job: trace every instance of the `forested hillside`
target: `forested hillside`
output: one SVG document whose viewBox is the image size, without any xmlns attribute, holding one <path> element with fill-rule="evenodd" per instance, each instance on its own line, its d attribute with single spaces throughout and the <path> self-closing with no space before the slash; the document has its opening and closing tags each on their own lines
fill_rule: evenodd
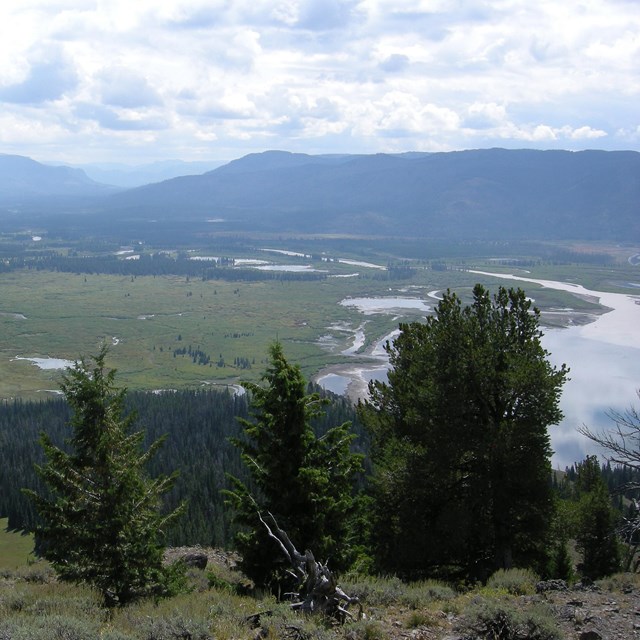
<svg viewBox="0 0 640 640">
<path fill-rule="evenodd" d="M 201 176 L 179 178 L 113 196 L 100 210 L 116 217 L 195 220 L 204 215 L 221 219 L 219 229 L 236 231 L 252 229 L 264 231 L 439 237 L 496 238 L 535 238 L 628 239 L 639 235 L 640 154 L 632 152 L 577 152 L 490 149 L 444 153 L 358 156 L 314 156 L 276 152 L 249 155 Z"/>
<path fill-rule="evenodd" d="M 97 233 L 110 236 L 118 225 L 120 233 L 176 239 L 211 233 L 322 233 L 393 237 L 511 240 L 637 240 L 640 236 L 640 153 L 624 151 L 552 151 L 487 149 L 456 152 L 360 155 L 310 155 L 273 151 L 248 155 L 202 175 L 184 176 L 117 193 L 70 168 L 42 166 L 26 158 L 0 157 L 8 168 L 0 178 L 0 219 L 14 223 L 37 222 L 60 232 Z"/>
<path fill-rule="evenodd" d="M 197 544 L 230 547 L 232 533 L 221 490 L 227 486 L 226 472 L 246 479 L 246 470 L 241 464 L 239 452 L 227 439 L 240 433 L 238 418 L 248 416 L 247 397 L 224 391 L 207 389 L 202 391 L 165 392 L 160 394 L 133 392 L 127 396 L 127 410 L 138 412 L 137 428 L 144 430 L 147 445 L 166 433 L 167 439 L 148 468 L 152 476 L 179 471 L 180 475 L 175 487 L 167 497 L 166 509 L 172 509 L 183 500 L 187 500 L 187 511 L 170 533 L 168 541 L 171 545 Z M 32 529 L 35 519 L 33 504 L 21 492 L 22 488 L 42 489 L 32 465 L 43 460 L 42 448 L 38 442 L 39 433 L 45 430 L 56 444 L 61 445 L 70 434 L 68 423 L 71 414 L 65 400 L 54 399 L 41 402 L 7 402 L 0 405 L 0 452 L 3 462 L 0 466 L 0 515 L 9 519 L 9 529 Z M 355 420 L 353 408 L 343 399 L 334 396 L 324 416 L 317 420 L 315 426 L 320 433 L 347 420 Z M 355 443 L 360 449 L 363 445 L 363 436 Z"/>
</svg>

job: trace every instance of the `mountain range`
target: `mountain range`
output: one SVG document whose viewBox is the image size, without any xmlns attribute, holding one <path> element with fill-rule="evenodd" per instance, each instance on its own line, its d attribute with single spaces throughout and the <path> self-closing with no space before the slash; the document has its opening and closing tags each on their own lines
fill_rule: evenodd
<svg viewBox="0 0 640 640">
<path fill-rule="evenodd" d="M 46 205 L 55 197 L 67 196 L 65 212 L 75 212 L 69 201 L 77 197 L 82 219 L 120 221 L 134 227 L 153 223 L 190 224 L 216 219 L 216 232 L 312 233 L 410 237 L 510 239 L 514 238 L 640 241 L 640 153 L 629 151 L 553 151 L 486 149 L 452 152 L 361 155 L 312 155 L 275 151 L 251 154 L 203 174 L 182 176 L 124 191 L 95 182 L 77 169 L 50 167 L 16 156 L 0 156 L 0 205 L 16 204 L 16 195 L 22 193 L 23 201 L 40 202 L 39 217 L 46 216 Z"/>
</svg>

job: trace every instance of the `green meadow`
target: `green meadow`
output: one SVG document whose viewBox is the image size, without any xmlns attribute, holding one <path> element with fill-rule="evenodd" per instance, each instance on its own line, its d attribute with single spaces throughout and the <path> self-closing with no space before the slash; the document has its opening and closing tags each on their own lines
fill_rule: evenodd
<svg viewBox="0 0 640 640">
<path fill-rule="evenodd" d="M 326 366 L 358 362 L 358 356 L 346 356 L 339 353 L 352 345 L 354 332 L 363 327 L 367 339 L 362 351 L 396 328 L 399 322 L 420 319 L 424 314 L 415 309 L 383 314 L 367 314 L 339 303 L 349 297 L 397 296 L 422 298 L 432 307 L 438 302 L 427 294 L 449 288 L 457 291 L 464 301 L 477 281 L 494 290 L 500 282 L 495 278 L 466 272 L 467 268 L 512 272 L 519 269 L 473 258 L 449 264 L 446 270 L 433 270 L 425 261 L 413 262 L 414 274 L 409 280 L 388 280 L 382 270 L 333 262 L 315 261 L 314 268 L 326 270 L 330 277 L 320 280 L 284 280 L 228 281 L 170 276 L 125 276 L 67 273 L 30 269 L 0 273 L 0 398 L 37 398 L 59 389 L 60 369 L 41 369 L 32 362 L 18 358 L 58 358 L 71 361 L 95 353 L 103 340 L 111 345 L 110 364 L 118 369 L 119 383 L 137 389 L 189 388 L 209 384 L 232 384 L 261 376 L 269 343 L 280 339 L 289 358 L 300 365 L 309 380 Z M 637 270 L 620 259 L 613 266 L 557 265 L 543 264 L 518 271 L 524 276 L 573 281 L 604 290 L 620 290 L 620 284 L 635 277 Z M 579 299 L 566 293 L 506 280 L 505 286 L 523 286 L 542 310 L 570 307 L 577 312 L 591 313 L 599 309 L 593 301 Z M 277 262 L 310 262 L 304 259 L 278 255 Z M 207 355 L 207 364 L 197 362 L 188 352 Z M 373 255 L 364 259 L 386 265 L 386 258 Z M 326 346 L 329 336 L 332 348 Z"/>
<path fill-rule="evenodd" d="M 348 295 L 388 295 L 388 287 L 365 282 L 355 287 L 345 278 L 320 281 L 279 281 L 233 282 L 192 280 L 170 276 L 123 277 L 103 275 L 78 275 L 32 270 L 0 274 L 0 324 L 2 331 L 0 350 L 0 397 L 31 396 L 41 390 L 56 389 L 60 373 L 56 370 L 41 370 L 31 362 L 14 357 L 75 359 L 95 352 L 102 340 L 112 345 L 110 360 L 119 371 L 119 379 L 129 387 L 148 389 L 182 387 L 207 383 L 235 382 L 240 378 L 251 378 L 262 371 L 268 344 L 277 339 L 285 343 L 288 355 L 301 365 L 307 374 L 317 371 L 325 365 L 344 361 L 344 357 L 332 356 L 317 341 L 333 323 L 345 323 L 355 329 L 366 319 L 356 310 L 338 304 Z M 210 364 L 195 364 L 189 355 L 174 355 L 175 350 L 197 350 L 210 356 Z M 389 318 L 371 318 L 371 323 L 382 334 L 396 324 Z M 337 336 L 348 346 L 348 334 L 340 331 Z M 250 364 L 250 369 L 235 366 L 239 359 Z"/>
<path fill-rule="evenodd" d="M 5 569 L 15 569 L 19 567 L 26 566 L 32 557 L 33 548 L 34 544 L 32 535 L 22 534 L 18 532 L 7 531 L 7 518 L 0 518 L 0 570 Z"/>
</svg>

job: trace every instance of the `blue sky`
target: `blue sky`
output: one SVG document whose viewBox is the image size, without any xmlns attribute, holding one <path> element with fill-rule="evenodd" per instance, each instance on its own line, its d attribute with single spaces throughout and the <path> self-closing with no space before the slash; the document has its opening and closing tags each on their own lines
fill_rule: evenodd
<svg viewBox="0 0 640 640">
<path fill-rule="evenodd" d="M 3 0 L 0 10 L 0 152 L 27 155 L 39 161 L 140 163 L 168 159 L 223 161 L 268 148 L 313 153 L 362 153 L 451 150 L 488 147 L 640 150 L 640 3 L 636 0 L 92 0 Z"/>
</svg>

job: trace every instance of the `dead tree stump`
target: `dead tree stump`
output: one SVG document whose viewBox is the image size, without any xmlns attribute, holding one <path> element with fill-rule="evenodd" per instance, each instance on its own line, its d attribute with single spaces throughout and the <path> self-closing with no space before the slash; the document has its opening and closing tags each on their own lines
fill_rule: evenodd
<svg viewBox="0 0 640 640">
<path fill-rule="evenodd" d="M 308 614 L 319 614 L 333 619 L 342 624 L 348 619 L 353 619 L 354 615 L 347 610 L 350 605 L 357 605 L 358 611 L 355 617 L 359 619 L 362 615 L 362 607 L 357 598 L 350 597 L 338 586 L 334 576 L 326 564 L 317 561 L 309 549 L 303 555 L 296 549 L 286 533 L 279 526 L 274 516 L 270 512 L 267 517 L 271 523 L 271 527 L 258 511 L 258 517 L 266 529 L 269 536 L 276 541 L 291 566 L 290 574 L 295 578 L 298 590 L 292 594 L 294 601 L 291 606 L 295 610 Z"/>
</svg>

